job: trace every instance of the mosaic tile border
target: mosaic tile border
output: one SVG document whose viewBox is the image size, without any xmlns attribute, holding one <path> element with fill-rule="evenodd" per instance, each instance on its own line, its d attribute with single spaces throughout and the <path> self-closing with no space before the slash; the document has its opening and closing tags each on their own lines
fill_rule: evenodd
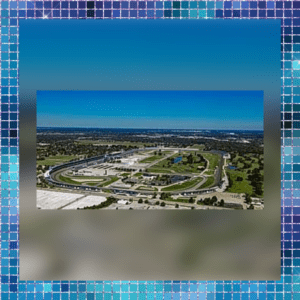
<svg viewBox="0 0 300 300">
<path fill-rule="evenodd" d="M 300 1 L 1 1 L 1 8 L 1 216 L 1 299 L 106 299 L 122 300 L 149 299 L 191 299 L 218 299 L 264 300 L 274 299 L 279 300 L 300 299 L 300 172 L 300 93 Z M 19 249 L 19 174 L 18 105 L 18 31 L 19 19 L 31 19 L 46 18 L 50 19 L 89 18 L 99 19 L 108 18 L 143 18 L 147 19 L 170 18 L 182 18 L 199 19 L 212 18 L 247 19 L 280 19 L 282 26 L 281 82 L 282 140 L 282 184 L 282 276 L 280 281 L 135 281 L 48 281 L 18 281 Z"/>
</svg>

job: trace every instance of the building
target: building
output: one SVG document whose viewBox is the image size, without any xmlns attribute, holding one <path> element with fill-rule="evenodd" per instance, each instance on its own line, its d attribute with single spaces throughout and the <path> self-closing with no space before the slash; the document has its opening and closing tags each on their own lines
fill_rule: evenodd
<svg viewBox="0 0 300 300">
<path fill-rule="evenodd" d="M 223 155 L 223 158 L 226 159 L 230 159 L 231 157 L 229 153 L 227 153 Z"/>
</svg>

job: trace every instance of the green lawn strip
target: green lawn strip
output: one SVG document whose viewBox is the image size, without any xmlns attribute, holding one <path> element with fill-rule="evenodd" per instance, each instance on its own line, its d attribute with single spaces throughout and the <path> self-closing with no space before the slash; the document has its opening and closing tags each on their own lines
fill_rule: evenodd
<svg viewBox="0 0 300 300">
<path fill-rule="evenodd" d="M 203 178 L 196 178 L 182 183 L 180 184 L 176 184 L 162 189 L 162 191 L 172 191 L 186 189 L 190 188 L 194 186 L 203 180 L 201 179 Z"/>
<path fill-rule="evenodd" d="M 149 172 L 158 173 L 172 173 L 171 170 L 167 169 L 162 167 L 162 168 L 153 167 L 152 169 L 152 167 L 148 169 Z"/>
<path fill-rule="evenodd" d="M 100 185 L 99 186 L 99 187 L 103 187 L 111 184 L 119 179 L 118 177 L 112 177 L 111 179 Z"/>
<path fill-rule="evenodd" d="M 158 189 L 154 187 L 152 187 L 141 186 L 135 190 L 139 190 L 152 191 L 158 191 Z"/>
<path fill-rule="evenodd" d="M 132 176 L 138 177 L 142 175 L 144 173 L 139 172 L 135 174 Z"/>
<path fill-rule="evenodd" d="M 163 154 L 167 155 L 172 153 L 174 151 L 162 151 Z"/>
<path fill-rule="evenodd" d="M 204 184 L 199 187 L 198 189 L 208 188 L 209 187 L 212 185 L 213 185 L 214 181 L 214 177 L 212 176 L 208 177 L 207 178 L 207 179 Z"/>
<path fill-rule="evenodd" d="M 59 175 L 59 180 L 63 182 L 77 185 L 79 185 L 82 183 L 73 180 L 70 178 L 66 177 L 62 175 Z"/>
<path fill-rule="evenodd" d="M 95 186 L 99 184 L 99 182 L 83 182 L 82 184 L 84 185 Z"/>
<path fill-rule="evenodd" d="M 146 158 L 140 161 L 140 163 L 149 163 L 154 161 L 157 160 L 161 159 L 163 156 L 164 155 L 153 155 L 153 156 Z"/>
<path fill-rule="evenodd" d="M 251 195 L 253 191 L 253 188 L 248 180 L 246 180 L 247 176 L 248 175 L 244 172 L 240 171 L 227 170 L 227 175 L 230 176 L 230 177 L 232 181 L 232 187 L 230 187 L 227 191 L 226 189 L 227 192 L 238 193 L 248 193 Z M 243 178 L 243 181 L 236 181 L 236 179 L 238 176 Z"/>
<path fill-rule="evenodd" d="M 125 177 L 131 174 L 129 173 L 121 173 L 123 174 L 119 174 L 124 177 Z"/>
<path fill-rule="evenodd" d="M 159 162 L 150 168 L 149 171 L 153 172 L 162 173 L 172 173 L 172 170 L 177 173 L 193 173 L 198 171 L 197 168 L 199 166 L 203 166 L 204 164 L 205 163 L 184 164 L 180 162 L 167 167 L 165 167 L 163 166 L 167 164 L 168 159 L 166 159 L 164 160 Z M 175 154 L 170 157 L 173 158 L 180 156 L 180 154 Z M 186 161 L 187 160 L 185 156 L 182 161 Z M 198 158 L 194 156 L 195 161 Z"/>
<path fill-rule="evenodd" d="M 73 178 L 71 179 L 77 179 L 75 178 L 80 179 L 105 179 L 105 177 L 93 176 L 78 176 L 74 175 L 69 177 Z"/>
<path fill-rule="evenodd" d="M 209 171 L 205 173 L 208 174 L 212 174 L 210 173 L 214 174 L 215 167 L 218 166 L 219 162 L 219 156 L 218 154 L 206 153 L 202 153 L 203 157 L 207 159 L 209 162 Z"/>
<path fill-rule="evenodd" d="M 194 173 L 199 172 L 201 171 L 197 169 L 199 165 L 200 166 L 204 166 L 204 163 L 195 163 L 190 165 L 188 164 L 186 165 L 182 164 L 178 163 L 180 164 L 175 164 L 169 169 L 171 169 L 178 173 Z"/>
<path fill-rule="evenodd" d="M 52 166 L 57 165 L 62 163 L 67 162 L 77 157 L 78 156 L 73 155 L 68 156 L 58 155 L 59 156 L 54 156 L 45 158 L 45 160 L 38 160 L 35 162 L 39 165 L 47 165 Z"/>
<path fill-rule="evenodd" d="M 180 156 L 178 153 L 175 154 L 159 162 L 152 167 L 163 167 L 166 163 L 167 165 L 167 161 L 170 159 Z"/>
<path fill-rule="evenodd" d="M 189 203 L 189 199 L 187 198 L 179 198 L 171 200 L 175 202 L 185 203 Z"/>
</svg>

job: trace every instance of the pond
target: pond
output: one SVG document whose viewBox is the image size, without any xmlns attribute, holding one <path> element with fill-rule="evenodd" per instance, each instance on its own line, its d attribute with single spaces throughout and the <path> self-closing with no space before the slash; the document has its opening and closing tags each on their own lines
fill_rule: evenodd
<svg viewBox="0 0 300 300">
<path fill-rule="evenodd" d="M 229 164 L 228 169 L 233 170 L 237 169 L 238 168 L 230 165 Z"/>
</svg>

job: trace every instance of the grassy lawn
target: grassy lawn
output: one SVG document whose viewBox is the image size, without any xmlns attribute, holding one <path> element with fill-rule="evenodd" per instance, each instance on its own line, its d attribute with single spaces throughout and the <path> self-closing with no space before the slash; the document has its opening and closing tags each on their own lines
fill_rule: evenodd
<svg viewBox="0 0 300 300">
<path fill-rule="evenodd" d="M 155 167 L 152 167 L 148 169 L 150 171 L 148 172 L 159 173 L 171 173 L 173 172 L 169 169 L 168 169 L 161 167 L 162 168 L 157 167 L 153 166 Z"/>
<path fill-rule="evenodd" d="M 158 191 L 158 189 L 154 187 L 152 188 L 153 187 L 140 186 L 140 187 L 135 190 L 139 190 L 152 191 Z"/>
<path fill-rule="evenodd" d="M 134 177 L 138 177 L 142 175 L 144 173 L 139 172 L 133 175 Z"/>
<path fill-rule="evenodd" d="M 103 187 L 111 184 L 119 179 L 118 177 L 112 177 L 111 179 L 100 185 L 98 186 Z"/>
<path fill-rule="evenodd" d="M 151 156 L 140 161 L 140 163 L 148 163 L 153 162 L 162 158 L 163 158 L 163 155 L 154 155 L 152 156 Z"/>
<path fill-rule="evenodd" d="M 204 163 L 182 164 L 187 161 L 187 157 L 183 156 L 182 162 L 181 162 L 167 166 L 168 164 L 168 159 L 163 160 L 157 163 L 149 169 L 150 172 L 163 173 L 181 173 L 185 174 L 201 172 L 196 168 L 199 166 L 204 166 Z M 179 154 L 175 154 L 170 157 L 174 158 L 182 155 Z M 194 161 L 198 161 L 198 157 L 197 157 L 193 154 L 194 160 Z M 167 165 L 166 166 L 166 167 L 163 166 Z M 190 154 L 189 152 L 188 155 Z"/>
<path fill-rule="evenodd" d="M 174 151 L 162 151 L 163 154 L 168 155 L 172 153 Z"/>
<path fill-rule="evenodd" d="M 233 182 L 233 183 L 232 187 L 228 189 L 228 192 L 247 193 L 252 194 L 254 188 L 250 185 L 250 181 L 246 180 L 247 176 L 247 172 L 248 170 L 252 170 L 256 168 L 259 168 L 258 159 L 258 158 L 253 157 L 253 153 L 248 153 L 244 157 L 240 156 L 236 156 L 232 161 L 238 165 L 239 170 L 227 170 L 227 173 L 230 177 Z M 243 168 L 245 164 L 243 163 L 250 164 L 250 167 L 246 169 L 241 169 Z M 240 176 L 245 180 L 241 181 L 236 181 L 237 176 Z M 264 171 L 260 169 L 260 174 L 264 176 Z M 236 161 L 241 158 L 242 163 Z M 264 189 L 264 185 L 262 181 L 262 189 Z M 260 158 L 263 158 L 263 155 L 260 155 Z"/>
<path fill-rule="evenodd" d="M 212 176 L 208 177 L 207 178 L 207 179 L 205 183 L 201 186 L 197 189 L 200 189 L 207 188 L 211 186 L 212 184 L 213 186 L 214 181 L 214 177 Z"/>
<path fill-rule="evenodd" d="M 52 166 L 57 165 L 62 163 L 67 162 L 77 157 L 78 156 L 72 155 L 65 155 L 67 156 L 61 155 L 57 155 L 59 156 L 54 156 L 45 158 L 45 160 L 38 160 L 36 161 L 37 165 L 47 165 Z"/>
<path fill-rule="evenodd" d="M 190 188 L 194 186 L 203 180 L 201 179 L 203 178 L 196 178 L 182 183 L 180 184 L 176 184 L 162 189 L 162 191 L 169 191 L 182 190 Z"/>
<path fill-rule="evenodd" d="M 185 165 L 180 163 L 176 163 L 178 164 L 173 164 L 171 168 L 173 170 L 177 173 L 194 173 L 201 172 L 196 168 L 199 166 L 204 166 L 204 163 L 195 163 L 190 165 L 190 164 Z"/>
<path fill-rule="evenodd" d="M 246 180 L 247 176 L 245 172 L 239 171 L 227 170 L 227 175 L 230 176 L 231 179 L 233 183 L 231 188 L 228 189 L 227 192 L 238 193 L 247 193 L 252 194 L 253 190 L 253 188 L 248 180 Z M 236 181 L 236 178 L 239 176 L 243 178 L 243 181 Z"/>
<path fill-rule="evenodd" d="M 59 175 L 59 180 L 63 182 L 77 185 L 81 185 L 81 183 L 73 180 L 70 178 L 66 177 L 62 175 Z"/>
<path fill-rule="evenodd" d="M 174 199 L 173 201 L 183 203 L 189 203 L 189 199 L 187 198 L 176 198 L 178 199 Z"/>
<path fill-rule="evenodd" d="M 95 186 L 99 184 L 99 182 L 86 182 L 82 183 L 90 186 Z"/>
<path fill-rule="evenodd" d="M 72 179 L 103 179 L 106 177 L 92 176 L 78 176 L 74 175 L 73 174 Z"/>
<path fill-rule="evenodd" d="M 215 167 L 218 166 L 220 157 L 219 156 L 218 154 L 206 153 L 202 153 L 203 157 L 207 159 L 209 162 L 209 170 L 207 171 L 206 172 L 207 175 L 211 175 L 214 174 Z"/>
<path fill-rule="evenodd" d="M 196 144 L 191 147 L 192 148 L 196 148 L 200 150 L 203 150 L 205 146 L 203 145 Z"/>
<path fill-rule="evenodd" d="M 123 174 L 119 174 L 124 177 L 125 177 L 131 174 L 129 173 L 121 173 Z"/>
</svg>

